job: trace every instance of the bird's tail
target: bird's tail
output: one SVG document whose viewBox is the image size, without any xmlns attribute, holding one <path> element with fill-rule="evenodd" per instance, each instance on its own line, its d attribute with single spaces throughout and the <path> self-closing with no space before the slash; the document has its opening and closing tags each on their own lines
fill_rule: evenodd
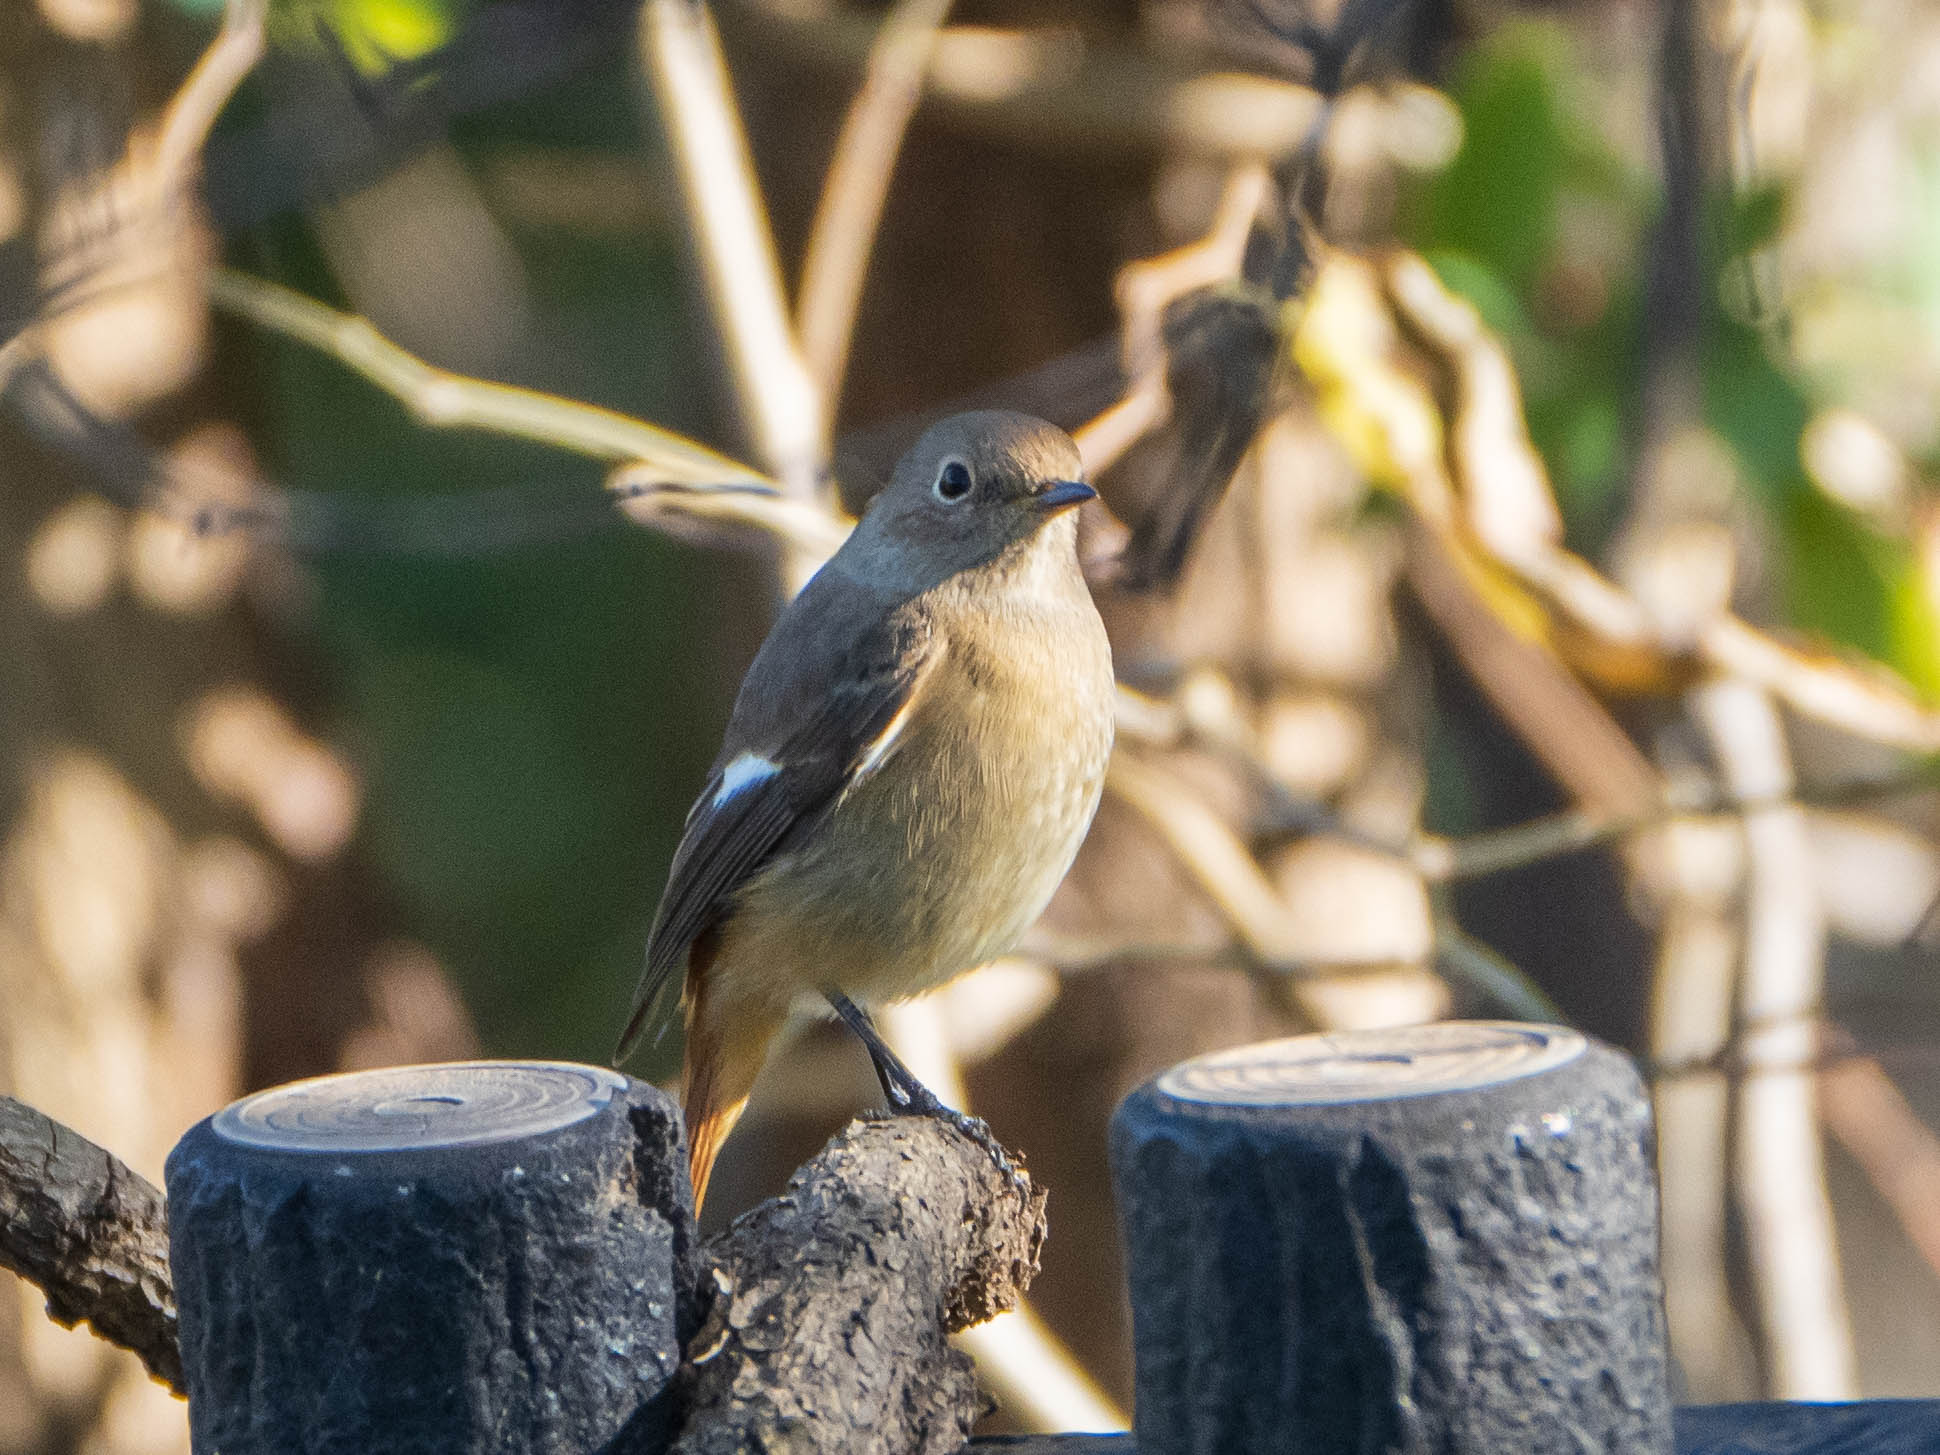
<svg viewBox="0 0 1940 1455">
<path fill-rule="evenodd" d="M 686 1047 L 683 1070 L 682 1105 L 688 1135 L 690 1173 L 697 1213 L 702 1204 L 713 1167 L 724 1141 L 743 1111 L 754 1082 L 781 1023 L 779 1018 L 746 1018 L 712 1013 L 703 981 L 688 1003 Z"/>
</svg>

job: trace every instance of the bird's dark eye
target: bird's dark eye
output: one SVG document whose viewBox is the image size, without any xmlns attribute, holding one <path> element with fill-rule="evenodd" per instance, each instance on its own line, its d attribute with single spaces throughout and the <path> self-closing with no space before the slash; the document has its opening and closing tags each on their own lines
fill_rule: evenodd
<svg viewBox="0 0 1940 1455">
<path fill-rule="evenodd" d="M 972 474 L 967 464 L 960 459 L 953 457 L 942 462 L 932 489 L 938 499 L 948 503 L 958 503 L 970 494 L 973 483 Z"/>
</svg>

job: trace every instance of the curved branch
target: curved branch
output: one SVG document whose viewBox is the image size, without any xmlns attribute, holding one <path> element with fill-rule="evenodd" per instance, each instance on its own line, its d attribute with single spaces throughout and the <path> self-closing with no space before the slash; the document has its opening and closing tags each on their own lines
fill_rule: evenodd
<svg viewBox="0 0 1940 1455">
<path fill-rule="evenodd" d="M 13 1098 L 0 1096 L 0 1262 L 45 1292 L 49 1317 L 69 1328 L 85 1319 L 102 1338 L 136 1354 L 154 1377 L 179 1395 L 185 1392 L 177 1334 L 175 1301 L 168 1259 L 165 1205 L 160 1191 L 102 1148 Z"/>
<path fill-rule="evenodd" d="M 943 1455 L 959 1451 L 982 1405 L 968 1356 L 950 1347 L 945 1336 L 1013 1306 L 1035 1272 L 1044 1232 L 1043 1196 L 1022 1174 L 1001 1172 L 986 1149 L 938 1119 L 908 1116 L 855 1122 L 791 1179 L 787 1191 L 740 1218 L 708 1248 L 714 1267 L 714 1307 L 690 1346 L 691 1389 L 687 1427 L 673 1448 L 680 1455 L 711 1455 L 784 1446 L 803 1455 L 861 1449 Z"/>
</svg>

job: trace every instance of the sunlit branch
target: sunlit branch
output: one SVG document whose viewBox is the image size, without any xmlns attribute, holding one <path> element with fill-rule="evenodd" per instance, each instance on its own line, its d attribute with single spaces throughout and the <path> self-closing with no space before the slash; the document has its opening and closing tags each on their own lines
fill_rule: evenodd
<svg viewBox="0 0 1940 1455">
<path fill-rule="evenodd" d="M 1066 157 L 1075 149 L 1119 152 L 1136 149 L 1233 161 L 1284 158 L 1310 133 L 1323 100 L 1308 87 L 1262 75 L 1210 70 L 1139 47 L 1088 42 L 1071 29 L 952 25 L 941 30 L 924 77 L 924 97 L 958 126 Z M 729 24 L 795 74 L 847 90 L 858 84 L 877 36 L 874 22 L 860 13 L 828 14 L 757 0 L 735 0 L 724 16 Z"/>
<path fill-rule="evenodd" d="M 228 0 L 221 30 L 165 108 L 155 153 L 158 204 L 168 206 L 181 196 L 218 115 L 264 53 L 267 0 Z"/>
<path fill-rule="evenodd" d="M 872 46 L 862 83 L 848 111 L 836 143 L 804 256 L 798 315 L 802 348 L 810 374 L 820 387 L 827 429 L 836 411 L 867 268 L 902 141 L 922 93 L 924 76 L 952 0 L 897 0 Z"/>
<path fill-rule="evenodd" d="M 417 421 L 429 427 L 475 429 L 529 440 L 602 460 L 640 463 L 670 483 L 774 483 L 756 471 L 670 431 L 618 413 L 562 397 L 455 374 L 430 365 L 388 340 L 363 318 L 341 312 L 277 284 L 234 272 L 221 272 L 211 282 L 211 296 L 217 307 L 327 354 L 399 401 Z"/>
<path fill-rule="evenodd" d="M 639 47 L 681 183 L 711 301 L 736 382 L 737 399 L 763 461 L 791 496 L 809 499 L 818 494 L 827 454 L 826 413 L 792 331 L 773 242 L 713 22 L 706 6 L 685 0 L 647 0 L 641 15 Z M 790 576 L 805 576 L 806 562 L 791 565 Z"/>
</svg>

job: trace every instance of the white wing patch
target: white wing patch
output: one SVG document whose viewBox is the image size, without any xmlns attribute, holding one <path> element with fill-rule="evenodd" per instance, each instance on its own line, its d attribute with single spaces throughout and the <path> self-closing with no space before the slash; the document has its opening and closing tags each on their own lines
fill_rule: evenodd
<svg viewBox="0 0 1940 1455">
<path fill-rule="evenodd" d="M 858 780 L 867 776 L 875 770 L 894 747 L 909 718 L 917 700 L 916 695 L 912 694 L 908 701 L 899 709 L 880 735 L 867 749 L 857 763 L 854 778 Z"/>
<path fill-rule="evenodd" d="M 722 774 L 721 783 L 712 800 L 713 806 L 718 807 L 748 787 L 766 780 L 780 771 L 779 765 L 761 755 L 748 751 L 740 754 L 727 765 Z"/>
</svg>

